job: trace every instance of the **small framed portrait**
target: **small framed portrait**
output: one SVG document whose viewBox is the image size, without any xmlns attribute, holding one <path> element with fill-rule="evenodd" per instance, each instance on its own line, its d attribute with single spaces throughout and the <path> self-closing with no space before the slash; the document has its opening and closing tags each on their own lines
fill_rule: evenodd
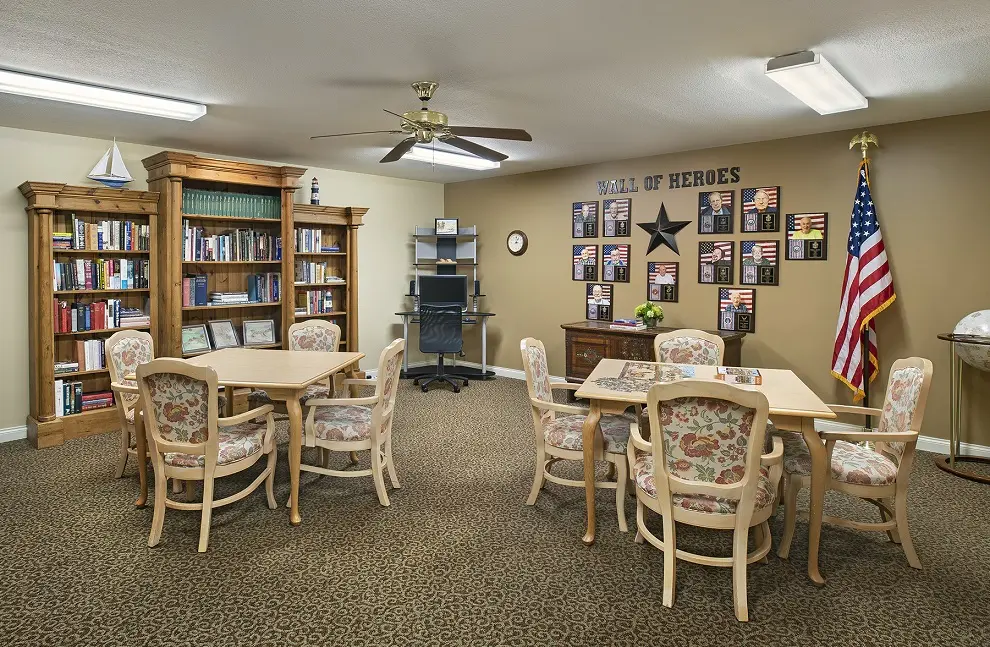
<svg viewBox="0 0 990 647">
<path fill-rule="evenodd" d="M 182 350 L 183 354 L 205 353 L 212 350 L 207 328 L 205 324 L 197 324 L 195 325 L 187 325 L 182 327 Z"/>
<path fill-rule="evenodd" d="M 732 284 L 734 280 L 733 265 L 734 261 L 733 257 L 734 241 L 718 241 L 714 242 L 699 242 L 699 283 L 708 284 Z"/>
<path fill-rule="evenodd" d="M 733 213 L 734 191 L 712 191 L 699 193 L 699 211 L 698 234 L 724 234 L 733 232 Z"/>
<path fill-rule="evenodd" d="M 270 345 L 275 343 L 275 325 L 274 320 L 262 320 L 244 321 L 242 325 L 242 337 L 244 346 Z"/>
<path fill-rule="evenodd" d="M 678 302 L 678 294 L 679 262 L 647 262 L 648 275 L 647 288 L 647 300 L 661 302 Z"/>
<path fill-rule="evenodd" d="M 603 280 L 613 282 L 630 282 L 629 270 L 630 245 L 626 244 L 607 244 L 602 246 L 603 264 Z"/>
<path fill-rule="evenodd" d="M 780 186 L 769 186 L 742 189 L 742 232 L 746 233 L 755 232 L 780 232 L 780 227 L 779 207 L 780 203 Z"/>
<path fill-rule="evenodd" d="M 786 256 L 787 260 L 827 260 L 827 226 L 828 214 L 824 212 L 814 213 L 788 214 L 786 218 L 787 238 Z"/>
<path fill-rule="evenodd" d="M 589 320 L 612 321 L 613 317 L 612 310 L 612 306 L 613 286 L 605 284 L 593 283 L 587 284 L 586 291 L 586 318 Z"/>
<path fill-rule="evenodd" d="M 572 203 L 572 238 L 598 238 L 598 201 L 586 201 Z"/>
<path fill-rule="evenodd" d="M 755 332 L 755 289 L 749 288 L 720 288 L 718 306 L 718 330 L 751 333 Z"/>
<path fill-rule="evenodd" d="M 572 274 L 572 279 L 576 281 L 598 281 L 598 245 L 573 245 Z"/>
<path fill-rule="evenodd" d="M 740 260 L 741 284 L 746 285 L 778 285 L 779 278 L 778 274 L 779 240 L 750 240 L 740 242 Z"/>
<path fill-rule="evenodd" d="M 629 237 L 631 234 L 630 226 L 631 210 L 631 198 L 621 198 L 619 199 L 607 199 L 602 201 L 603 217 L 604 237 Z"/>
<path fill-rule="evenodd" d="M 435 234 L 438 236 L 456 236 L 458 233 L 458 219 L 454 218 L 437 218 L 435 221 Z"/>
<path fill-rule="evenodd" d="M 207 322 L 214 349 L 219 350 L 225 348 L 237 347 L 240 346 L 234 326 L 231 320 L 216 320 Z"/>
</svg>

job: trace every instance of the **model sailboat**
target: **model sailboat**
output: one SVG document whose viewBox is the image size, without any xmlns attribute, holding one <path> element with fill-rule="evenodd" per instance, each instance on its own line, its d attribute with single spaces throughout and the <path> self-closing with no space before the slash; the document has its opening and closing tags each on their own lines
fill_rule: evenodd
<svg viewBox="0 0 990 647">
<path fill-rule="evenodd" d="M 104 185 L 113 188 L 119 188 L 125 184 L 133 180 L 124 164 L 119 150 L 114 139 L 114 141 L 112 145 L 93 168 L 91 172 L 87 177 Z"/>
</svg>

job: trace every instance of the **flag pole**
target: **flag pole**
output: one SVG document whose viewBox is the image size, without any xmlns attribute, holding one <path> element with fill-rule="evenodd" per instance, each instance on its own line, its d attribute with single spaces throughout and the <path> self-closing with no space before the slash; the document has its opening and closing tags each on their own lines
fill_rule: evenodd
<svg viewBox="0 0 990 647">
<path fill-rule="evenodd" d="M 861 335 L 862 377 L 863 400 L 861 406 L 869 408 L 869 393 L 870 373 L 872 368 L 869 358 L 869 326 L 867 326 Z M 864 131 L 862 133 L 852 138 L 849 144 L 851 150 L 855 145 L 860 145 L 863 163 L 868 165 L 867 147 L 871 144 L 878 146 L 878 139 L 871 133 Z M 872 416 L 866 415 L 866 429 L 873 429 Z M 867 179 L 868 177 L 868 166 L 867 167 Z"/>
</svg>

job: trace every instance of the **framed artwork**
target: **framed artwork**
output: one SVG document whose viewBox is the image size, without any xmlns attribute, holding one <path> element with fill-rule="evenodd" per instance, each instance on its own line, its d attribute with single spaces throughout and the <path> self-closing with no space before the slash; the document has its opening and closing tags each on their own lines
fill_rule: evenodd
<svg viewBox="0 0 990 647">
<path fill-rule="evenodd" d="M 458 219 L 444 218 L 437 218 L 435 221 L 435 234 L 439 236 L 444 235 L 451 235 L 456 236 L 458 232 Z"/>
<path fill-rule="evenodd" d="M 572 262 L 572 279 L 578 281 L 598 281 L 598 245 L 573 245 Z"/>
<path fill-rule="evenodd" d="M 746 285 L 779 285 L 779 240 L 750 240 L 740 242 L 740 260 L 741 284 Z"/>
<path fill-rule="evenodd" d="M 780 202 L 780 186 L 742 188 L 742 232 L 746 233 L 755 232 L 780 232 L 779 208 Z"/>
<path fill-rule="evenodd" d="M 275 343 L 275 325 L 274 320 L 254 320 L 252 321 L 244 321 L 242 327 L 242 337 L 244 346 L 266 345 Z"/>
<path fill-rule="evenodd" d="M 603 264 L 603 280 L 613 282 L 630 282 L 629 270 L 630 245 L 626 244 L 607 244 L 602 246 Z"/>
<path fill-rule="evenodd" d="M 728 191 L 699 192 L 699 211 L 698 234 L 724 234 L 733 232 L 733 213 L 734 191 Z"/>
<path fill-rule="evenodd" d="M 706 284 L 733 284 L 733 257 L 734 241 L 717 241 L 715 242 L 699 242 L 699 283 Z"/>
<path fill-rule="evenodd" d="M 627 237 L 631 236 L 630 224 L 631 214 L 631 198 L 622 198 L 620 199 L 607 199 L 603 200 L 603 219 L 604 237 Z"/>
<path fill-rule="evenodd" d="M 786 219 L 787 226 L 786 256 L 787 260 L 827 260 L 827 227 L 828 213 L 815 213 L 787 214 Z"/>
<path fill-rule="evenodd" d="M 679 262 L 647 262 L 648 279 L 647 284 L 647 300 L 661 302 L 678 302 L 678 294 Z"/>
<path fill-rule="evenodd" d="M 604 284 L 594 283 L 588 283 L 586 289 L 586 318 L 589 320 L 612 321 L 613 317 L 612 308 L 613 286 Z"/>
<path fill-rule="evenodd" d="M 587 201 L 585 202 L 576 202 L 572 204 L 572 238 L 598 238 L 598 201 Z"/>
<path fill-rule="evenodd" d="M 718 306 L 718 330 L 751 333 L 755 332 L 755 289 L 749 288 L 720 288 Z"/>
<path fill-rule="evenodd" d="M 214 348 L 218 350 L 225 348 L 236 347 L 240 346 L 232 320 L 216 320 L 207 322 Z"/>
<path fill-rule="evenodd" d="M 195 325 L 182 326 L 182 350 L 183 354 L 187 354 L 209 352 L 212 348 L 205 323 Z"/>
</svg>

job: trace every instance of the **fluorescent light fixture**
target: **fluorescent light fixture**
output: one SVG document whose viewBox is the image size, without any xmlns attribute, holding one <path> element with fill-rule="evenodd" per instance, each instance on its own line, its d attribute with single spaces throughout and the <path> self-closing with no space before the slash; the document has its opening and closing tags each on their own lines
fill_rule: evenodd
<svg viewBox="0 0 990 647">
<path fill-rule="evenodd" d="M 417 161 L 476 170 L 487 170 L 500 168 L 500 162 L 494 162 L 477 157 L 444 151 L 422 146 L 414 146 L 401 158 Z"/>
<path fill-rule="evenodd" d="M 30 97 L 64 102 L 187 121 L 193 121 L 206 114 L 207 108 L 201 104 L 100 87 L 6 70 L 0 70 L 0 92 Z"/>
<path fill-rule="evenodd" d="M 765 74 L 790 93 L 822 115 L 867 108 L 868 100 L 841 75 L 822 55 L 809 51 L 805 51 L 769 59 L 766 65 Z"/>
</svg>

